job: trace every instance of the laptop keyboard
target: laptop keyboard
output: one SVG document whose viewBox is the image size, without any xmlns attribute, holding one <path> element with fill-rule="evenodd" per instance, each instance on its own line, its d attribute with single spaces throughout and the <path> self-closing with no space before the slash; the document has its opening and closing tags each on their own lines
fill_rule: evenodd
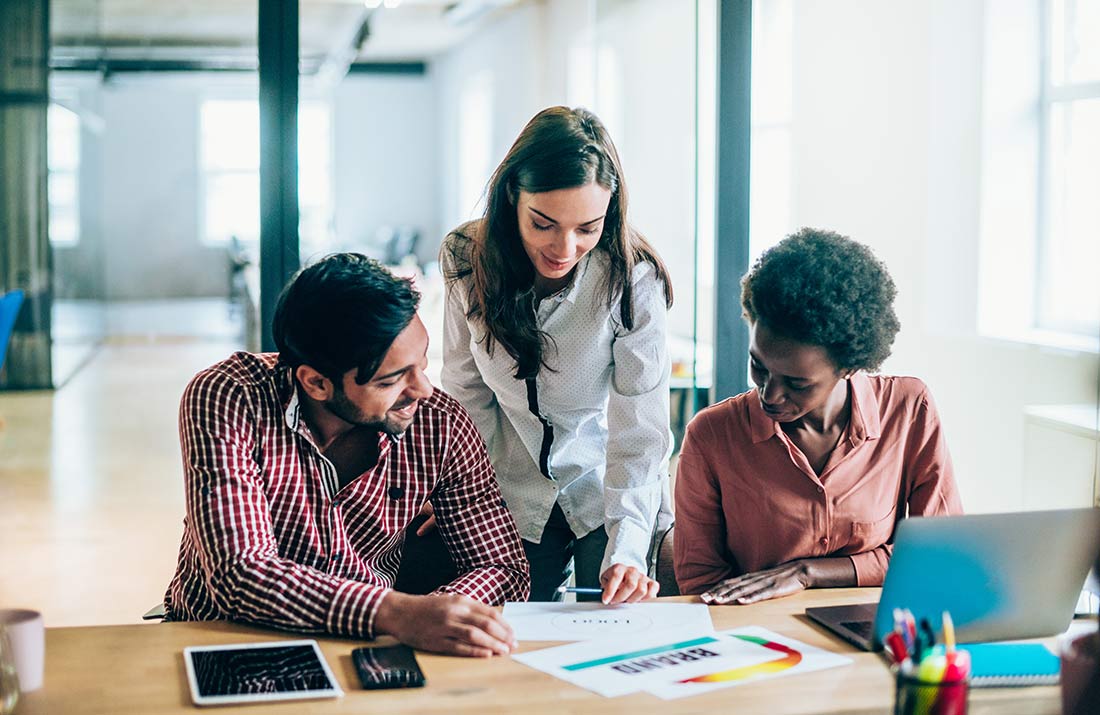
<svg viewBox="0 0 1100 715">
<path fill-rule="evenodd" d="M 840 625 L 863 638 L 871 640 L 873 631 L 873 621 L 863 620 L 858 621 L 852 621 L 844 622 Z"/>
</svg>

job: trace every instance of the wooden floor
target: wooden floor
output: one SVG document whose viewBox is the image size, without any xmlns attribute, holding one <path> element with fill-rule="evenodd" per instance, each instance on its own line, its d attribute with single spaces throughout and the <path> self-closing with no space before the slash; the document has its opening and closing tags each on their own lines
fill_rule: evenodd
<svg viewBox="0 0 1100 715">
<path fill-rule="evenodd" d="M 104 344 L 75 376 L 57 391 L 0 393 L 0 545 L 0 607 L 28 607 L 43 611 L 47 626 L 132 623 L 161 598 L 174 569 L 184 511 L 176 413 L 183 386 L 196 371 L 229 355 L 236 347 L 235 343 L 206 340 L 136 341 Z"/>
</svg>

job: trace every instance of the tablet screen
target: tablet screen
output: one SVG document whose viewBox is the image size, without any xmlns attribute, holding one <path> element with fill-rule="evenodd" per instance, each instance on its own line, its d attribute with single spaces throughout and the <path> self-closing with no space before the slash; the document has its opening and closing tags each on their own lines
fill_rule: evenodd
<svg viewBox="0 0 1100 715">
<path fill-rule="evenodd" d="M 187 648 L 184 653 L 193 698 L 196 704 L 221 704 L 288 699 L 332 697 L 343 695 L 314 640 Z"/>
</svg>

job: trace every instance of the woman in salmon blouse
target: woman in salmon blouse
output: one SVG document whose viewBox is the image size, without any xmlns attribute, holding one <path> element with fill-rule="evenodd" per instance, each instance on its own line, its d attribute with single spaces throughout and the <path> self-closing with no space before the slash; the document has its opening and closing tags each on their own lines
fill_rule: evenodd
<svg viewBox="0 0 1100 715">
<path fill-rule="evenodd" d="M 899 323 L 892 305 L 897 290 L 885 268 L 865 246 L 832 232 L 804 229 L 765 252 L 742 281 L 742 305 L 750 332 L 750 371 L 756 388 L 703 410 L 690 423 L 683 442 L 675 491 L 676 516 L 675 573 L 681 591 L 713 604 L 748 603 L 792 594 L 809 587 L 880 586 L 888 565 L 896 523 L 904 517 L 963 512 L 938 415 L 927 387 L 917 378 L 870 374 L 888 357 Z"/>
</svg>

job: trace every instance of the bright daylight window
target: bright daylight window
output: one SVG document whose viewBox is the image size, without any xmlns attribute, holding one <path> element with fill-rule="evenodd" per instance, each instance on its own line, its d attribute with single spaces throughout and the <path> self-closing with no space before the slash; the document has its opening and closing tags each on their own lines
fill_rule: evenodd
<svg viewBox="0 0 1100 715">
<path fill-rule="evenodd" d="M 56 104 L 49 104 L 47 121 L 49 240 L 55 246 L 75 245 L 80 238 L 79 204 L 80 119 L 73 111 Z"/>
<path fill-rule="evenodd" d="M 485 71 L 466 79 L 460 91 L 458 119 L 458 194 L 457 219 L 449 223 L 455 224 L 478 217 L 484 210 L 484 194 L 492 169 L 492 138 L 493 126 L 491 113 L 493 106 L 493 89 L 490 75 Z"/>
<path fill-rule="evenodd" d="M 256 100 L 208 100 L 203 102 L 200 115 L 202 184 L 202 237 L 205 242 L 215 244 L 227 243 L 233 235 L 242 241 L 258 241 L 260 229 L 259 172 L 259 108 Z M 331 113 L 329 105 L 323 102 L 302 102 L 299 107 L 298 169 L 299 187 L 299 229 L 302 243 L 306 246 L 321 246 L 328 240 L 332 214 L 331 159 Z"/>
<path fill-rule="evenodd" d="M 794 99 L 794 9 L 792 0 L 754 0 L 752 8 L 751 116 L 750 235 L 750 257 L 752 261 L 792 231 L 792 165 L 793 161 L 792 126 Z"/>
<path fill-rule="evenodd" d="M 1039 328 L 1095 336 L 1100 332 L 1100 144 L 1100 3 L 1095 0 L 1050 0 L 1048 12 L 1044 78 L 1042 90 L 1041 141 L 1042 167 L 1037 310 L 1037 323 Z"/>
<path fill-rule="evenodd" d="M 310 256 L 326 251 L 331 239 L 333 208 L 332 203 L 331 118 L 330 105 L 324 102 L 311 101 L 302 103 L 299 107 L 298 163 L 299 227 L 302 256 Z"/>
</svg>

